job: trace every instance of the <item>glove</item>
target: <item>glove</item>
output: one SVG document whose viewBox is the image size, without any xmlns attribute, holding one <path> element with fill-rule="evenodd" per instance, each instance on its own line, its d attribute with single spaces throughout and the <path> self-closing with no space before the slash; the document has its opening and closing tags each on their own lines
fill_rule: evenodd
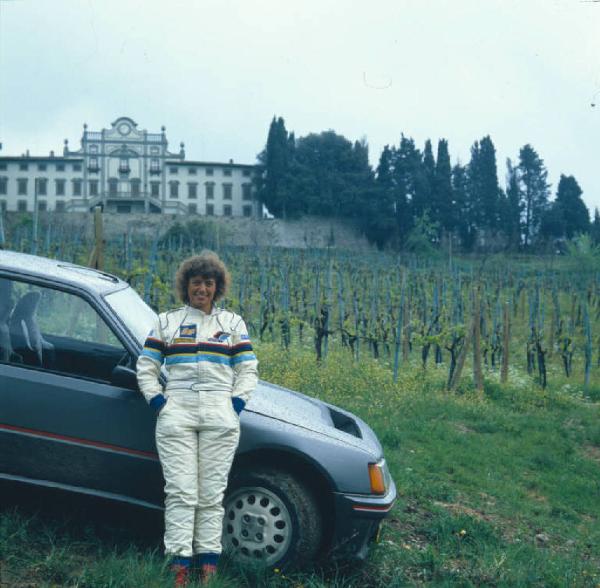
<svg viewBox="0 0 600 588">
<path fill-rule="evenodd" d="M 232 396 L 232 404 L 235 411 L 238 415 L 243 411 L 246 403 L 242 398 L 234 396 L 233 398 Z"/>
</svg>

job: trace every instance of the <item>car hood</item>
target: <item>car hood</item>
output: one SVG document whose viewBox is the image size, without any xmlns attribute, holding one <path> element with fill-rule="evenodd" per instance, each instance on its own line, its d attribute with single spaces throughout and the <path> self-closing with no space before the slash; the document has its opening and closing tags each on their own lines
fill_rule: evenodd
<svg viewBox="0 0 600 588">
<path fill-rule="evenodd" d="M 252 395 L 246 410 L 288 423 L 347 443 L 370 453 L 378 460 L 382 455 L 382 448 L 375 434 L 366 423 L 351 413 L 340 408 L 302 394 L 267 382 L 261 381 Z"/>
</svg>

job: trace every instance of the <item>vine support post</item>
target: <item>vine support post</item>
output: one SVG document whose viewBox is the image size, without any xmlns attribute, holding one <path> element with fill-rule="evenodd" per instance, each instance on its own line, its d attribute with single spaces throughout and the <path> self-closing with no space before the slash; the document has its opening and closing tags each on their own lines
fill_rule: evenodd
<svg viewBox="0 0 600 588">
<path fill-rule="evenodd" d="M 483 392 L 483 379 L 482 368 L 481 345 L 481 309 L 480 286 L 478 286 L 474 292 L 474 303 L 473 326 L 473 374 L 475 386 L 478 392 Z"/>
<path fill-rule="evenodd" d="M 502 356 L 501 379 L 501 383 L 506 384 L 508 379 L 509 356 L 510 336 L 510 323 L 509 302 L 505 300 L 503 311 L 503 351 Z"/>
<path fill-rule="evenodd" d="M 592 361 L 592 344 L 591 323 L 589 314 L 588 303 L 584 296 L 583 307 L 584 335 L 585 339 L 584 348 L 584 385 L 586 389 L 589 388 L 591 375 Z"/>
<path fill-rule="evenodd" d="M 403 271 L 401 285 L 401 292 L 399 310 L 396 331 L 396 338 L 394 354 L 394 362 L 393 381 L 396 383 L 398 379 L 400 353 L 402 345 L 403 326 L 404 316 L 405 293 L 406 273 Z"/>
<path fill-rule="evenodd" d="M 4 214 L 2 209 L 0 207 L 0 250 L 5 248 L 5 238 L 4 225 L 3 216 Z"/>
<path fill-rule="evenodd" d="M 34 180 L 34 199 L 33 222 L 32 230 L 31 255 L 37 255 L 38 249 L 38 222 L 39 218 L 38 203 L 38 180 L 37 176 Z"/>
<path fill-rule="evenodd" d="M 94 209 L 94 236 L 95 244 L 88 262 L 88 266 L 97 269 L 102 270 L 104 267 L 103 234 L 102 213 L 101 207 L 97 206 Z"/>
</svg>

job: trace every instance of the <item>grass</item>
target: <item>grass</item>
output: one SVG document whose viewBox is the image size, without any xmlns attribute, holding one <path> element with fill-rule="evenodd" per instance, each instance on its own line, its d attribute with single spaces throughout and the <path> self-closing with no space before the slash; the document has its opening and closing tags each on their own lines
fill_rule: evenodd
<svg viewBox="0 0 600 588">
<path fill-rule="evenodd" d="M 385 524 L 381 540 L 363 566 L 329 566 L 295 575 L 240 568 L 228 561 L 213 587 L 266 586 L 276 588 L 435 586 L 598 586 L 600 582 L 600 387 L 584 388 L 556 373 L 549 379 L 552 387 L 544 391 L 518 370 L 511 371 L 508 386 L 500 385 L 497 374 L 487 373 L 484 394 L 476 393 L 465 380 L 457 392 L 450 395 L 443 390 L 446 368 L 422 370 L 417 364 L 403 365 L 398 384 L 391 383 L 389 365 L 366 357 L 357 365 L 345 351 L 335 351 L 317 369 L 312 351 L 296 347 L 288 353 L 271 344 L 262 344 L 258 350 L 263 378 L 343 406 L 367 421 L 379 436 L 399 492 L 399 501 Z M 162 527 L 160 515 L 86 498 L 65 497 L 60 493 L 10 489 L 0 505 L 0 584 L 23 588 L 31 586 L 100 587 L 169 586 L 169 578 L 160 550 Z"/>
</svg>

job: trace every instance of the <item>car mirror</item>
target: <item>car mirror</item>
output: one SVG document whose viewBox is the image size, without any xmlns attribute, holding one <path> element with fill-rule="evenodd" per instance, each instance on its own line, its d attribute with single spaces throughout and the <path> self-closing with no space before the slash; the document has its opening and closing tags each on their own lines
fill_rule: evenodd
<svg viewBox="0 0 600 588">
<path fill-rule="evenodd" d="M 118 365 L 112 370 L 110 381 L 111 384 L 120 387 L 136 390 L 138 389 L 136 372 L 130 368 Z"/>
</svg>

